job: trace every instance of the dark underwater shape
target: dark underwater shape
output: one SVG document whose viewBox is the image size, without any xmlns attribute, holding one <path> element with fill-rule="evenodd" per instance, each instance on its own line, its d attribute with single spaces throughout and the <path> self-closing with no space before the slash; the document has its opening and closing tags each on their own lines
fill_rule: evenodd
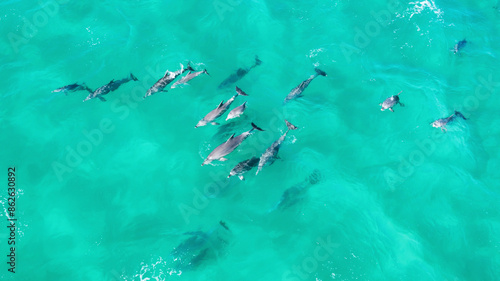
<svg viewBox="0 0 500 281">
<path fill-rule="evenodd" d="M 465 47 L 467 43 L 466 39 L 464 39 L 460 41 L 456 44 L 455 45 L 453 49 L 452 50 L 454 53 L 455 54 L 459 53 L 461 49 Z"/>
<path fill-rule="evenodd" d="M 90 93 L 94 92 L 84 84 L 86 83 L 80 85 L 80 84 L 75 83 L 73 84 L 64 86 L 54 90 L 51 92 L 54 93 L 63 92 L 66 96 L 68 92 L 74 92 L 84 90 L 89 92 Z"/>
<path fill-rule="evenodd" d="M 309 188 L 314 185 L 320 182 L 322 177 L 320 170 L 316 169 L 305 179 L 301 182 L 285 190 L 279 201 L 275 207 L 270 211 L 277 210 L 284 210 L 294 205 L 304 198 Z"/>
<path fill-rule="evenodd" d="M 213 229 L 207 232 L 198 231 L 194 232 L 186 232 L 185 235 L 191 236 L 182 242 L 170 253 L 174 263 L 174 268 L 178 270 L 194 270 L 206 261 L 221 256 L 225 250 L 225 246 L 228 244 L 231 237 L 231 232 L 224 222 L 220 221 L 218 225 Z"/>
<path fill-rule="evenodd" d="M 259 65 L 263 63 L 262 62 L 256 55 L 255 60 L 255 64 L 252 66 L 248 68 L 242 69 L 244 68 L 240 68 L 235 72 L 237 73 L 232 74 L 222 82 L 221 83 L 218 87 L 218 89 L 221 89 L 229 86 L 233 84 L 243 78 L 250 70 Z"/>
</svg>

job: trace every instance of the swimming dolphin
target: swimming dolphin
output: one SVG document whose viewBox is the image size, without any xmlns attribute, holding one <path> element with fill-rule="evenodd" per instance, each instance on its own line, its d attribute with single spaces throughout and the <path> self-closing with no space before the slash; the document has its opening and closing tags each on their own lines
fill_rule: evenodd
<svg viewBox="0 0 500 281">
<path fill-rule="evenodd" d="M 381 111 L 385 111 L 383 110 L 388 109 L 392 112 L 394 112 L 393 108 L 396 104 L 400 104 L 400 106 L 404 107 L 404 104 L 399 101 L 399 95 L 402 91 L 395 95 L 394 95 L 388 98 L 382 103 L 378 104 L 382 106 Z"/>
<path fill-rule="evenodd" d="M 463 47 L 465 47 L 466 43 L 467 43 L 466 39 L 464 39 L 460 41 L 456 44 L 455 45 L 453 49 L 451 50 L 455 53 L 454 54 L 460 53 L 459 52 Z"/>
<path fill-rule="evenodd" d="M 68 92 L 73 92 L 83 90 L 89 91 L 87 92 L 92 93 L 93 91 L 85 85 L 85 83 L 81 85 L 76 83 L 69 85 L 53 90 L 52 93 L 54 93 L 63 92 L 66 96 Z"/>
<path fill-rule="evenodd" d="M 218 123 L 214 122 L 214 121 L 225 113 L 238 95 L 247 96 L 249 96 L 244 92 L 240 89 L 241 88 L 236 87 L 236 92 L 238 92 L 225 103 L 222 100 L 221 102 L 218 106 L 218 107 L 208 113 L 204 118 L 199 121 L 195 127 L 195 128 L 204 126 L 208 124 L 209 123 L 213 125 L 218 125 Z"/>
<path fill-rule="evenodd" d="M 202 70 L 204 71 L 193 72 L 191 71 L 183 77 L 174 83 L 171 87 L 171 89 L 175 88 L 179 85 L 187 84 L 187 82 L 188 82 L 194 78 L 202 74 L 206 74 L 210 76 L 206 69 Z"/>
<path fill-rule="evenodd" d="M 241 134 L 235 137 L 234 134 L 225 142 L 220 145 L 213 150 L 204 161 L 202 164 L 202 166 L 216 160 L 222 161 L 226 161 L 227 159 L 223 157 L 234 151 L 254 130 L 264 131 L 253 123 L 251 123 L 252 129 Z"/>
<path fill-rule="evenodd" d="M 186 69 L 184 69 L 184 65 L 180 64 L 181 68 L 180 70 L 174 72 L 166 71 L 164 76 L 157 81 L 146 93 L 144 97 L 145 98 L 150 96 L 158 92 L 164 91 L 166 92 L 164 89 L 167 85 L 177 78 L 177 76 L 181 75 L 182 74 L 186 71 L 194 71 L 194 69 L 190 66 L 189 62 Z"/>
<path fill-rule="evenodd" d="M 316 169 L 305 179 L 301 182 L 285 190 L 279 201 L 276 205 L 271 211 L 276 210 L 283 210 L 290 207 L 298 202 L 303 198 L 310 187 L 318 183 L 321 179 L 321 175 L 320 171 Z"/>
<path fill-rule="evenodd" d="M 243 104 L 235 108 L 229 112 L 227 117 L 226 120 L 227 122 L 227 120 L 239 117 L 242 113 L 243 114 L 246 108 L 246 102 L 247 104 L 246 100 Z"/>
<path fill-rule="evenodd" d="M 252 66 L 246 69 L 240 68 L 235 72 L 237 73 L 232 74 L 222 82 L 221 83 L 218 87 L 220 89 L 224 88 L 236 82 L 242 78 L 253 68 L 261 64 L 262 62 L 258 57 L 257 55 L 255 58 L 255 64 Z"/>
<path fill-rule="evenodd" d="M 118 89 L 121 85 L 130 81 L 137 81 L 138 79 L 131 73 L 130 73 L 129 77 L 116 81 L 112 79 L 109 83 L 98 88 L 88 96 L 87 97 L 84 101 L 84 102 L 91 99 L 95 98 L 99 98 L 102 101 L 106 101 L 102 96 L 107 94 Z"/>
<path fill-rule="evenodd" d="M 447 131 L 446 126 L 449 122 L 453 121 L 456 117 L 460 117 L 464 119 L 464 120 L 468 120 L 464 117 L 464 115 L 457 111 L 455 111 L 452 115 L 446 118 L 442 118 L 434 121 L 434 122 L 431 123 L 432 126 L 436 128 L 441 128 L 442 131 L 445 132 Z"/>
<path fill-rule="evenodd" d="M 216 257 L 223 253 L 225 246 L 228 244 L 231 237 L 231 231 L 223 221 L 220 221 L 216 227 L 209 231 L 205 232 L 201 231 L 187 232 L 183 234 L 190 236 L 173 249 L 170 255 L 175 263 L 174 267 L 178 270 L 194 269 L 203 263 L 202 262 L 212 257 Z"/>
<path fill-rule="evenodd" d="M 287 134 L 290 130 L 295 130 L 298 128 L 286 120 L 285 120 L 288 130 L 277 140 L 269 147 L 266 150 L 261 156 L 258 164 L 258 168 L 256 174 L 256 175 L 261 171 L 263 167 L 267 164 L 271 165 L 278 157 L 277 155 L 279 151 L 280 147 L 282 143 L 285 139 Z"/>
<path fill-rule="evenodd" d="M 284 101 L 285 104 L 289 101 L 302 96 L 302 92 L 306 89 L 313 79 L 320 75 L 323 76 L 327 76 L 327 74 L 323 71 L 317 68 L 315 68 L 316 74 L 311 76 L 310 78 L 302 82 L 296 87 L 291 90 L 291 91 L 287 96 Z"/>
<path fill-rule="evenodd" d="M 231 170 L 229 176 L 228 174 L 228 178 L 229 178 L 236 175 L 238 176 L 240 180 L 244 180 L 243 174 L 249 171 L 253 168 L 258 165 L 259 161 L 259 157 L 253 157 L 250 159 L 246 160 L 239 163 Z"/>
</svg>

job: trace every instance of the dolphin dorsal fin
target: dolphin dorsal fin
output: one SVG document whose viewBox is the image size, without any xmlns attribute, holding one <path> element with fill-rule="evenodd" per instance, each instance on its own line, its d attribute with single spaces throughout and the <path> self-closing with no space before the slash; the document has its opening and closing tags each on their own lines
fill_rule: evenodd
<svg viewBox="0 0 500 281">
<path fill-rule="evenodd" d="M 228 140 L 228 141 L 234 138 L 235 133 L 233 133 L 229 139 Z"/>
<path fill-rule="evenodd" d="M 224 101 L 221 101 L 217 108 L 220 108 L 224 103 Z"/>
</svg>

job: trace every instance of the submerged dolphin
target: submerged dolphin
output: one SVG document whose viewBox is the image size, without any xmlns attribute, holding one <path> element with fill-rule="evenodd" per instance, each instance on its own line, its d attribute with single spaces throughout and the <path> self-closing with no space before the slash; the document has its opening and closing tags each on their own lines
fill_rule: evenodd
<svg viewBox="0 0 500 281">
<path fill-rule="evenodd" d="M 137 81 L 138 79 L 131 73 L 130 72 L 130 76 L 123 79 L 117 81 L 113 80 L 112 79 L 109 83 L 98 88 L 88 96 L 87 97 L 84 101 L 85 102 L 86 101 L 94 98 L 98 98 L 102 101 L 107 101 L 101 96 L 103 96 L 111 92 L 116 90 L 123 84 L 133 80 L 133 81 Z"/>
<path fill-rule="evenodd" d="M 247 96 L 249 96 L 244 92 L 240 89 L 241 88 L 236 87 L 236 92 L 238 92 L 225 103 L 222 100 L 221 102 L 218 106 L 218 107 L 208 113 L 204 118 L 199 121 L 195 127 L 195 128 L 204 126 L 208 124 L 209 123 L 213 125 L 218 125 L 218 123 L 214 122 L 214 121 L 225 113 L 238 95 Z"/>
<path fill-rule="evenodd" d="M 216 160 L 223 161 L 227 161 L 224 157 L 233 151 L 255 130 L 264 131 L 253 123 L 251 123 L 253 128 L 235 137 L 234 134 L 225 142 L 220 145 L 213 150 L 207 157 L 202 164 L 202 166 Z"/>
<path fill-rule="evenodd" d="M 227 117 L 226 120 L 226 121 L 230 119 L 237 118 L 244 113 L 244 112 L 246 108 L 246 102 L 247 104 L 246 100 L 243 104 L 235 108 L 229 112 Z"/>
<path fill-rule="evenodd" d="M 442 118 L 434 121 L 434 122 L 431 123 L 432 127 L 439 128 L 441 128 L 442 131 L 445 132 L 447 131 L 446 126 L 449 122 L 453 121 L 456 117 L 460 117 L 464 119 L 465 120 L 467 120 L 467 118 L 465 118 L 463 114 L 457 111 L 455 111 L 452 115 L 446 118 Z"/>
<path fill-rule="evenodd" d="M 221 83 L 218 87 L 220 89 L 227 87 L 236 82 L 242 78 L 253 68 L 261 64 L 262 62 L 258 57 L 257 55 L 255 58 L 255 64 L 252 66 L 246 69 L 240 68 L 235 72 L 237 73 L 232 74 L 222 82 Z"/>
<path fill-rule="evenodd" d="M 282 143 L 286 137 L 287 133 L 291 130 L 295 130 L 298 128 L 286 120 L 285 120 L 288 130 L 277 140 L 268 148 L 266 150 L 261 156 L 258 164 L 258 168 L 256 174 L 256 175 L 261 171 L 264 166 L 264 165 L 268 164 L 270 165 L 276 160 L 280 147 Z"/>
<path fill-rule="evenodd" d="M 173 72 L 171 72 L 167 70 L 164 76 L 157 81 L 146 93 L 144 97 L 145 98 L 150 96 L 158 92 L 165 91 L 164 88 L 170 83 L 174 80 L 180 75 L 186 71 L 194 71 L 194 69 L 188 63 L 187 67 L 185 70 L 183 65 L 181 63 L 181 69 L 177 71 Z"/>
<path fill-rule="evenodd" d="M 463 47 L 465 47 L 466 43 L 467 43 L 466 39 L 464 39 L 460 41 L 456 44 L 455 45 L 453 49 L 451 50 L 455 53 L 454 54 L 460 53 L 459 52 Z"/>
<path fill-rule="evenodd" d="M 191 71 L 183 77 L 174 83 L 171 87 L 171 89 L 175 88 L 179 85 L 187 84 L 187 82 L 188 82 L 194 78 L 202 74 L 206 74 L 210 76 L 206 69 L 205 69 L 202 71 L 195 72 Z"/>
<path fill-rule="evenodd" d="M 63 92 L 66 96 L 68 92 L 72 92 L 84 90 L 88 91 L 90 93 L 94 92 L 84 84 L 81 85 L 76 83 L 73 84 L 69 85 L 53 90 L 52 93 L 56 93 Z"/>
<path fill-rule="evenodd" d="M 285 190 L 279 201 L 276 205 L 271 211 L 276 210 L 283 210 L 290 207 L 298 202 L 303 198 L 310 187 L 318 183 L 321 179 L 321 175 L 320 171 L 316 169 L 305 179 L 301 182 Z"/>
<path fill-rule="evenodd" d="M 203 263 L 202 262 L 211 258 L 219 256 L 223 253 L 225 246 L 228 244 L 231 237 L 231 232 L 224 222 L 220 221 L 218 225 L 213 229 L 207 232 L 198 231 L 194 232 L 186 232 L 185 235 L 189 235 L 190 237 L 186 239 L 171 251 L 171 256 L 175 263 L 174 266 L 177 270 L 181 270 L 194 269 Z"/>
<path fill-rule="evenodd" d="M 315 68 L 316 74 L 311 76 L 310 78 L 302 82 L 296 87 L 291 90 L 291 91 L 287 96 L 284 101 L 285 104 L 289 101 L 302 96 L 302 92 L 306 89 L 313 79 L 320 75 L 323 76 L 327 76 L 327 74 L 323 71 L 317 68 Z"/>
<path fill-rule="evenodd" d="M 404 107 L 405 105 L 399 101 L 399 95 L 402 91 L 395 95 L 394 95 L 388 98 L 382 103 L 378 104 L 381 105 L 381 111 L 385 111 L 383 110 L 388 109 L 392 112 L 394 112 L 393 108 L 396 104 L 400 104 L 400 106 Z"/>
<path fill-rule="evenodd" d="M 228 174 L 228 179 L 229 177 L 237 175 L 240 180 L 244 180 L 243 174 L 249 171 L 258 165 L 259 161 L 259 157 L 253 157 L 250 159 L 246 160 L 239 163 L 231 170 L 229 176 Z"/>
</svg>

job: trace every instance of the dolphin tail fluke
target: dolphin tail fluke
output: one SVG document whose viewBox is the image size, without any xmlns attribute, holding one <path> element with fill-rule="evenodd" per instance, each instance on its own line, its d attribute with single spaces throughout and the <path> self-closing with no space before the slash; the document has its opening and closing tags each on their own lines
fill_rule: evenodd
<svg viewBox="0 0 500 281">
<path fill-rule="evenodd" d="M 262 62 L 258 57 L 256 54 L 255 59 L 255 66 L 261 65 L 262 63 Z"/>
<path fill-rule="evenodd" d="M 262 166 L 259 166 L 256 172 L 256 175 L 258 175 L 258 173 L 262 170 Z"/>
<path fill-rule="evenodd" d="M 84 82 L 82 85 L 84 89 L 85 90 L 89 92 L 89 93 L 93 93 L 94 91 L 89 88 Z"/>
<path fill-rule="evenodd" d="M 226 223 L 221 220 L 219 223 L 219 224 L 227 230 L 229 231 L 231 230 L 227 227 Z"/>
<path fill-rule="evenodd" d="M 242 90 L 238 87 L 236 85 L 236 88 L 235 88 L 238 95 L 247 96 L 249 95 L 247 94 Z"/>
<path fill-rule="evenodd" d="M 318 68 L 315 68 L 315 70 L 317 74 L 317 75 L 326 76 L 327 76 L 326 72 L 325 72 Z"/>
<path fill-rule="evenodd" d="M 191 67 L 190 62 L 188 62 L 186 70 L 192 71 L 196 71 Z"/>
<path fill-rule="evenodd" d="M 465 118 L 463 114 L 458 111 L 455 110 L 454 115 L 455 115 L 464 119 L 465 120 L 467 120 L 467 118 Z"/>
<path fill-rule="evenodd" d="M 204 69 L 203 73 L 207 74 L 209 76 L 211 75 L 206 71 L 208 70 Z"/>
<path fill-rule="evenodd" d="M 295 130 L 299 128 L 297 127 L 296 126 L 292 124 L 288 121 L 285 119 L 286 124 L 289 130 Z"/>
<path fill-rule="evenodd" d="M 134 81 L 138 81 L 138 80 L 131 72 L 130 74 L 130 79 Z"/>
<path fill-rule="evenodd" d="M 264 131 L 264 130 L 260 128 L 255 124 L 252 122 L 251 124 L 254 130 L 255 129 L 260 131 Z"/>
</svg>

